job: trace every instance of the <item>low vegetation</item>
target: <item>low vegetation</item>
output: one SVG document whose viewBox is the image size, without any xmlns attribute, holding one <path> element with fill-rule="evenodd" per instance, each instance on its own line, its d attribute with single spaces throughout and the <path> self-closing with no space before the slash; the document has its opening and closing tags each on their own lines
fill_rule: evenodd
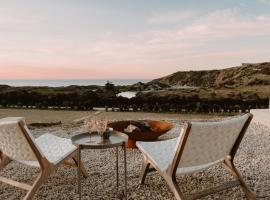
<svg viewBox="0 0 270 200">
<path fill-rule="evenodd" d="M 53 109 L 86 110 L 91 110 L 95 107 L 100 107 L 111 108 L 112 110 L 131 111 L 180 112 L 232 112 L 247 111 L 253 108 L 266 108 L 269 106 L 270 88 L 270 63 L 261 63 L 259 64 L 244 64 L 238 67 L 221 70 L 217 70 L 184 72 L 178 72 L 169 76 L 154 80 L 146 84 L 142 83 L 126 86 L 115 86 L 109 82 L 104 86 L 79 86 L 57 87 L 12 87 L 5 85 L 0 85 L 0 107 L 5 108 L 20 108 Z M 116 95 L 123 91 L 134 91 L 138 92 L 137 96 L 130 99 Z"/>
</svg>

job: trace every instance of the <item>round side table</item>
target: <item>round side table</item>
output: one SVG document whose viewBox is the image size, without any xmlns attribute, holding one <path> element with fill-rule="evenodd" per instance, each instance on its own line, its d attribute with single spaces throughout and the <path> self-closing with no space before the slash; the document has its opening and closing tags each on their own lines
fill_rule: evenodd
<svg viewBox="0 0 270 200">
<path fill-rule="evenodd" d="M 115 148 L 116 162 L 116 179 L 117 189 L 119 185 L 119 171 L 118 162 L 119 158 L 118 151 L 118 147 L 122 147 L 124 152 L 124 187 L 125 199 L 127 199 L 127 174 L 126 153 L 126 149 L 125 145 L 126 141 L 126 138 L 122 136 L 122 135 L 115 132 L 113 132 L 113 134 L 106 140 L 102 140 L 100 136 L 97 134 L 82 133 L 74 136 L 71 139 L 72 143 L 77 146 L 78 146 L 78 152 L 77 156 L 79 166 L 77 170 L 78 182 L 78 187 L 79 199 L 81 199 L 81 173 L 80 169 L 81 157 L 81 150 L 88 149 L 102 149 Z"/>
</svg>

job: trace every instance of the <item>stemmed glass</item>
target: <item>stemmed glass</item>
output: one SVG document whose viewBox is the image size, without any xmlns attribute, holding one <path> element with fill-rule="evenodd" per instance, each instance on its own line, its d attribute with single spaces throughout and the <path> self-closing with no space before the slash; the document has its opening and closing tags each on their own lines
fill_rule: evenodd
<svg viewBox="0 0 270 200">
<path fill-rule="evenodd" d="M 98 119 L 97 122 L 97 130 L 99 135 L 100 135 L 102 141 L 103 139 L 103 135 L 106 130 L 108 122 L 107 118 L 103 117 L 102 117 Z"/>
<path fill-rule="evenodd" d="M 90 137 L 90 143 L 94 142 L 96 141 L 91 141 L 91 134 L 95 132 L 97 132 L 103 142 L 103 135 L 106 130 L 108 122 L 107 118 L 103 115 L 99 116 L 96 116 L 101 114 L 99 113 L 98 113 L 94 116 L 85 120 L 84 122 L 84 126 L 88 133 L 89 133 Z"/>
<path fill-rule="evenodd" d="M 96 121 L 98 121 L 94 118 L 89 119 L 84 121 L 84 126 L 85 128 L 88 132 L 90 136 L 90 139 L 89 143 L 92 143 L 96 141 L 92 141 L 91 138 L 91 134 L 97 130 L 97 125 Z"/>
</svg>

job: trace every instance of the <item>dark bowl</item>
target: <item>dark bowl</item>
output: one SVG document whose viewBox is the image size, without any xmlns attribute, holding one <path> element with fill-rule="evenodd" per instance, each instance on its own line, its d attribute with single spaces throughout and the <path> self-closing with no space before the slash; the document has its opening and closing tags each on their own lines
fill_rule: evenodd
<svg viewBox="0 0 270 200">
<path fill-rule="evenodd" d="M 118 121 L 109 123 L 107 126 L 113 128 L 115 132 L 116 131 L 126 134 L 128 136 L 128 140 L 127 147 L 130 148 L 136 148 L 136 141 L 153 141 L 158 140 L 159 137 L 167 132 L 172 129 L 173 125 L 170 123 L 163 121 L 147 120 L 133 121 L 135 120 L 127 121 L 129 120 L 125 121 Z M 123 129 L 125 129 L 131 124 L 141 123 L 140 122 L 146 123 L 150 127 L 146 127 L 145 130 L 136 130 L 136 129 L 132 132 L 127 132 Z"/>
</svg>

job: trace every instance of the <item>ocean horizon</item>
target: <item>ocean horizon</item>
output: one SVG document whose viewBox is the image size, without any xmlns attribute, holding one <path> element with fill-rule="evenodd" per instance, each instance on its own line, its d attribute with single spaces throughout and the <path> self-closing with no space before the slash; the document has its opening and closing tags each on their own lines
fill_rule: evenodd
<svg viewBox="0 0 270 200">
<path fill-rule="evenodd" d="M 93 85 L 104 86 L 107 82 L 108 81 L 112 83 L 117 86 L 127 85 L 131 85 L 140 82 L 146 83 L 152 79 L 51 79 L 53 80 L 47 79 L 48 80 L 43 79 L 45 80 L 0 80 L 0 85 L 6 85 L 18 87 L 23 86 L 40 86 L 57 87 L 61 87 L 73 85 L 82 86 Z"/>
</svg>

